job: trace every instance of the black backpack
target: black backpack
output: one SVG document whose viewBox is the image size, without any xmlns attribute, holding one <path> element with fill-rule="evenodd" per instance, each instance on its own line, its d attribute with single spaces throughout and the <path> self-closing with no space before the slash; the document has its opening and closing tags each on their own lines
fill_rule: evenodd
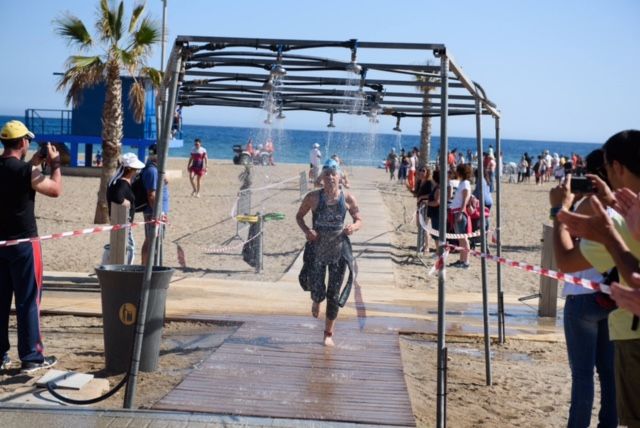
<svg viewBox="0 0 640 428">
<path fill-rule="evenodd" d="M 135 199 L 135 212 L 141 212 L 147 208 L 148 204 L 147 190 L 143 184 L 142 175 L 146 169 L 146 167 L 136 176 L 131 185 L 132 189 Z"/>
</svg>

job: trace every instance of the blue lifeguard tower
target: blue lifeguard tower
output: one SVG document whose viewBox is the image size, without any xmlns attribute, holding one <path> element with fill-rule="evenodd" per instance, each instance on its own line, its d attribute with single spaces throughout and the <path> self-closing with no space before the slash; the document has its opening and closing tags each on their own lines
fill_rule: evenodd
<svg viewBox="0 0 640 428">
<path fill-rule="evenodd" d="M 101 136 L 102 128 L 101 118 L 106 92 L 105 84 L 99 84 L 93 87 L 85 89 L 82 95 L 82 102 L 71 110 L 39 109 L 26 109 L 25 114 L 25 122 L 28 128 L 36 134 L 36 142 L 43 142 L 64 143 L 69 150 L 69 166 L 73 167 L 82 166 L 79 162 L 78 155 L 83 145 L 84 151 L 84 166 L 91 167 L 94 154 L 94 145 L 102 148 L 102 140 Z M 144 160 L 146 150 L 148 146 L 157 142 L 157 121 L 155 105 L 155 91 L 150 84 L 146 85 L 145 108 L 145 117 L 141 123 L 136 123 L 129 101 L 128 95 L 134 79 L 123 75 L 122 80 L 123 108 L 123 134 L 122 145 L 130 147 L 137 152 L 139 158 Z M 169 147 L 182 147 L 181 129 L 178 129 Z"/>
</svg>

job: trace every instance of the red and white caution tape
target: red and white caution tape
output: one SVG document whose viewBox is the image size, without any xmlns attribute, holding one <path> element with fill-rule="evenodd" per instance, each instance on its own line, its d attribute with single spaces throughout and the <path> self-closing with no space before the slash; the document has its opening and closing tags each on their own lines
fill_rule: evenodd
<svg viewBox="0 0 640 428">
<path fill-rule="evenodd" d="M 166 224 L 168 223 L 158 220 L 151 220 L 144 222 L 137 222 L 105 226 L 100 226 L 78 230 L 39 236 L 35 237 L 0 241 L 0 247 L 3 247 L 17 245 L 21 243 L 43 241 L 68 237 L 99 233 L 109 231 L 115 231 L 150 223 Z"/>
<path fill-rule="evenodd" d="M 507 266 L 534 273 L 541 276 L 545 276 L 554 279 L 574 284 L 589 289 L 596 291 L 600 291 L 610 295 L 610 288 L 608 285 L 582 278 L 575 277 L 575 276 L 534 265 L 488 254 L 475 250 L 469 250 L 470 255 L 480 258 L 484 258 Z M 450 249 L 454 249 L 460 251 L 466 251 L 461 247 L 445 244 Z"/>
<path fill-rule="evenodd" d="M 431 268 L 427 275 L 431 276 L 435 276 L 439 271 L 443 271 L 443 275 L 446 271 L 446 260 L 449 254 L 449 248 L 443 243 L 441 243 L 444 249 L 443 254 L 438 256 L 435 264 Z"/>
</svg>

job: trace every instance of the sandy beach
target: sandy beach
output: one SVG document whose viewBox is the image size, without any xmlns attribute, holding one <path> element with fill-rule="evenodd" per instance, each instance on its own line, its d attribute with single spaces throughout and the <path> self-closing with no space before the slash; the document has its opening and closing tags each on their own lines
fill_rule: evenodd
<svg viewBox="0 0 640 428">
<path fill-rule="evenodd" d="M 165 245 L 165 264 L 175 268 L 176 275 L 213 278 L 233 278 L 251 281 L 275 281 L 289 268 L 303 247 L 304 237 L 293 220 L 299 204 L 298 174 L 307 166 L 290 164 L 253 168 L 253 187 L 274 186 L 255 193 L 253 203 L 255 212 L 284 212 L 286 220 L 267 222 L 265 234 L 265 271 L 258 275 L 241 257 L 240 240 L 235 239 L 237 225 L 231 216 L 241 182 L 238 176 L 242 169 L 226 160 L 211 160 L 209 174 L 205 177 L 201 198 L 190 197 L 191 189 L 186 172 L 186 159 L 170 159 L 169 170 L 182 170 L 182 177 L 170 181 L 171 203 L 170 222 Z M 456 421 L 455 426 L 565 426 L 569 402 L 570 378 L 564 342 L 527 341 L 509 337 L 506 346 L 494 347 L 494 386 L 484 386 L 484 363 L 481 340 L 476 337 L 454 337 L 449 344 L 449 376 L 448 421 Z M 394 263 L 395 287 L 437 291 L 437 278 L 428 276 L 424 263 L 415 258 L 416 228 L 413 218 L 415 200 L 408 191 L 396 182 L 389 182 L 383 169 L 351 168 L 351 174 L 375 180 L 393 224 L 391 257 Z M 547 221 L 549 183 L 539 187 L 532 184 L 503 184 L 503 255 L 516 260 L 540 264 L 542 224 Z M 432 426 L 435 422 L 436 349 L 434 336 L 414 334 L 402 336 L 401 343 L 404 368 L 417 426 Z M 64 194 L 59 200 L 38 197 L 36 210 L 40 234 L 68 231 L 92 226 L 98 179 L 66 176 Z M 45 271 L 90 272 L 100 263 L 103 245 L 108 241 L 108 233 L 43 242 Z M 447 291 L 469 296 L 469 301 L 480 301 L 480 266 L 477 259 L 473 259 L 469 270 L 447 269 Z M 521 297 L 538 292 L 540 277 L 513 269 L 504 271 L 504 292 L 513 297 Z M 488 264 L 490 301 L 495 302 L 495 265 Z M 143 228 L 135 228 L 138 253 L 143 239 Z M 184 252 L 186 265 L 181 268 L 177 255 L 178 244 Z M 433 264 L 433 258 L 424 257 L 426 266 Z M 535 323 L 535 308 L 527 309 Z M 457 255 L 451 255 L 449 262 L 456 260 Z"/>
</svg>

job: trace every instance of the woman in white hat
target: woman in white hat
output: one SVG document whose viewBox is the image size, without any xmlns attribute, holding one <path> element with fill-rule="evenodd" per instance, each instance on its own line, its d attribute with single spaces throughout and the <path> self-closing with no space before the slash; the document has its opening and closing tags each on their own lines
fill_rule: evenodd
<svg viewBox="0 0 640 428">
<path fill-rule="evenodd" d="M 111 204 L 114 203 L 129 208 L 128 222 L 133 222 L 136 204 L 135 195 L 132 189 L 132 181 L 145 165 L 134 153 L 124 153 L 121 158 L 120 166 L 114 175 L 110 179 L 107 190 L 107 199 L 109 210 L 109 214 L 111 214 Z M 134 259 L 135 249 L 135 243 L 133 237 L 131 228 L 128 228 L 128 236 L 126 264 L 132 264 Z"/>
</svg>

